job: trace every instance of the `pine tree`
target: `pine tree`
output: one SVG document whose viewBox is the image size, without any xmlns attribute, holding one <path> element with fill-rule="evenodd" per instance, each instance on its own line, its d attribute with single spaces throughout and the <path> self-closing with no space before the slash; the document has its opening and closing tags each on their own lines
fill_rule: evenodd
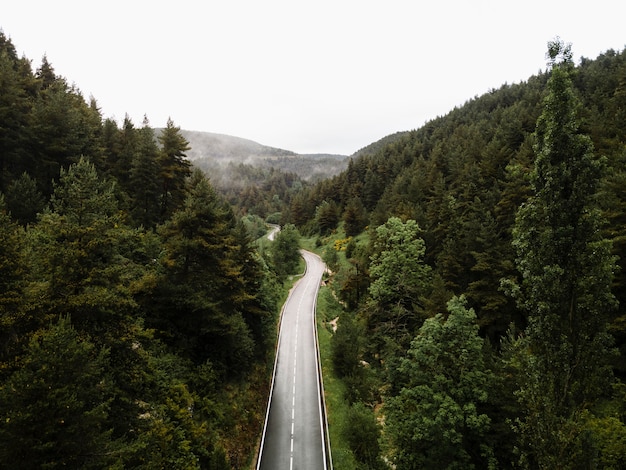
<svg viewBox="0 0 626 470">
<path fill-rule="evenodd" d="M 286 224 L 276 236 L 271 246 L 271 252 L 273 265 L 279 277 L 284 279 L 288 275 L 295 274 L 299 264 L 300 258 L 299 250 L 300 246 L 300 235 L 296 227 L 291 224 Z"/>
<path fill-rule="evenodd" d="M 133 157 L 129 178 L 129 191 L 131 198 L 131 211 L 134 223 L 139 226 L 141 225 L 147 229 L 154 228 L 159 221 L 160 209 L 159 201 L 158 148 L 155 141 L 154 132 L 146 119 L 142 128 L 138 132 L 137 150 Z"/>
<path fill-rule="evenodd" d="M 246 370 L 254 351 L 254 343 L 250 330 L 243 317 L 243 304 L 249 299 L 242 273 L 244 268 L 237 260 L 239 248 L 236 242 L 236 227 L 232 212 L 217 195 L 202 172 L 196 171 L 189 182 L 189 194 L 182 209 L 174 213 L 170 220 L 160 228 L 166 251 L 164 263 L 166 269 L 152 313 L 148 320 L 170 344 L 180 349 L 183 354 L 199 364 L 209 360 L 223 371 L 235 375 Z"/>
<path fill-rule="evenodd" d="M 30 136 L 29 117 L 32 107 L 32 101 L 29 90 L 34 82 L 34 78 L 30 69 L 22 70 L 25 66 L 20 64 L 29 62 L 25 60 L 19 61 L 13 45 L 0 30 L 0 191 L 4 192 L 12 179 L 16 177 L 24 171 L 29 160 L 28 145 L 27 144 Z"/>
<path fill-rule="evenodd" d="M 4 196 L 0 193 L 0 345 L 0 361 L 11 359 L 15 350 L 15 346 L 23 340 L 24 328 L 21 324 L 24 320 L 23 314 L 25 269 L 23 252 L 24 248 L 23 239 L 23 231 L 11 219 L 5 208 Z"/>
<path fill-rule="evenodd" d="M 115 461 L 110 432 L 106 424 L 112 395 L 108 378 L 104 370 L 108 367 L 108 351 L 103 349 L 99 350 L 88 340 L 80 336 L 67 319 L 62 318 L 58 323 L 36 333 L 33 337 L 17 369 L 0 389 L 0 465 L 4 468 L 106 468 Z"/>
<path fill-rule="evenodd" d="M 190 163 L 186 158 L 185 152 L 190 149 L 189 143 L 182 135 L 179 127 L 176 127 L 171 119 L 168 119 L 167 126 L 158 137 L 161 147 L 158 161 L 159 165 L 159 175 L 161 183 L 161 222 L 165 221 L 177 208 L 181 207 L 185 199 L 185 194 L 186 180 L 191 174 L 190 167 Z"/>
<path fill-rule="evenodd" d="M 37 214 L 43 211 L 45 204 L 43 196 L 37 187 L 36 181 L 29 176 L 25 171 L 21 176 L 12 182 L 7 190 L 7 205 L 13 218 L 23 226 L 36 221 Z"/>
<path fill-rule="evenodd" d="M 114 184 L 100 178 L 93 164 L 84 158 L 77 163 L 61 171 L 60 178 L 54 185 L 54 192 L 51 198 L 51 208 L 41 216 L 38 224 L 32 228 L 29 239 L 32 243 L 31 265 L 34 276 L 41 290 L 38 309 L 43 319 L 61 314 L 70 315 L 73 325 L 80 331 L 87 331 L 97 337 L 104 337 L 106 332 L 114 338 L 128 325 L 125 320 L 134 322 L 129 316 L 136 306 L 129 286 L 144 275 L 144 270 L 135 264 L 132 259 L 136 235 L 123 224 L 116 200 Z"/>
<path fill-rule="evenodd" d="M 527 338 L 529 355 L 519 396 L 525 415 L 520 426 L 524 455 L 527 464 L 534 468 L 578 468 L 584 459 L 593 459 L 594 454 L 582 431 L 581 415 L 585 407 L 595 402 L 608 386 L 610 373 L 607 360 L 610 341 L 607 332 L 607 315 L 615 305 L 611 284 L 615 263 L 609 242 L 602 238 L 600 217 L 596 199 L 603 161 L 595 157 L 590 139 L 580 132 L 578 121 L 579 103 L 572 86 L 573 65 L 570 47 L 559 41 L 549 42 L 548 54 L 552 68 L 543 112 L 537 122 L 536 135 L 536 159 L 532 179 L 534 194 L 519 209 L 513 235 L 517 256 L 517 265 L 522 277 L 519 300 L 521 306 L 528 316 Z"/>
</svg>

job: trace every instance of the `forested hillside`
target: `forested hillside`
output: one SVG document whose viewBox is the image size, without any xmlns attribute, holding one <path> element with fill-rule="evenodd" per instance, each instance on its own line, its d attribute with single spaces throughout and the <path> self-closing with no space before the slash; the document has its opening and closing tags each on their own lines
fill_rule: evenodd
<svg viewBox="0 0 626 470">
<path fill-rule="evenodd" d="M 265 412 L 282 282 L 297 266 L 298 230 L 314 238 L 332 272 L 329 283 L 338 316 L 330 345 L 336 375 L 341 379 L 348 418 L 340 424 L 355 465 L 337 468 L 499 468 L 626 468 L 626 51 L 610 51 L 575 65 L 570 47 L 558 41 L 549 43 L 547 69 L 524 82 L 495 89 L 410 132 L 397 132 L 355 153 L 342 173 L 321 181 L 304 178 L 302 168 L 284 172 L 274 166 L 231 163 L 217 171 L 212 163 L 190 163 L 190 141 L 171 119 L 164 129 L 103 118 L 95 99 L 86 100 L 78 89 L 56 74 L 46 57 L 34 71 L 29 59 L 19 58 L 10 40 L 0 32 L 0 468 L 247 468 L 253 456 Z M 263 233 L 265 221 L 285 224 L 284 238 L 267 250 L 258 250 L 252 240 Z M 271 159 L 311 164 L 290 155 L 272 155 Z"/>
<path fill-rule="evenodd" d="M 384 467 L 382 455 L 401 468 L 622 468 L 626 463 L 625 391 L 626 367 L 626 52 L 609 51 L 594 60 L 584 59 L 575 67 L 570 48 L 557 41 L 550 43 L 547 70 L 519 84 L 501 86 L 412 132 L 390 136 L 391 142 L 352 159 L 346 172 L 306 189 L 291 200 L 290 217 L 302 231 L 318 235 L 318 243 L 334 271 L 333 288 L 344 306 L 333 341 L 336 372 L 344 379 L 351 416 L 362 416 L 345 432 L 360 433 L 362 442 L 381 441 L 381 452 L 373 456 L 352 440 L 355 459 L 368 468 Z M 368 409 L 385 425 L 382 429 L 362 426 Z"/>
<path fill-rule="evenodd" d="M 120 128 L 115 121 L 102 118 L 95 100 L 85 101 L 79 90 L 57 75 L 46 58 L 34 72 L 28 59 L 18 57 L 10 40 L 0 32 L 0 468 L 245 468 L 253 457 L 262 426 L 270 379 L 281 279 L 284 269 L 258 253 L 247 230 L 202 172 L 193 169 L 186 155 L 189 143 L 172 121 L 158 135 L 146 121 L 138 128 L 127 117 Z"/>
</svg>

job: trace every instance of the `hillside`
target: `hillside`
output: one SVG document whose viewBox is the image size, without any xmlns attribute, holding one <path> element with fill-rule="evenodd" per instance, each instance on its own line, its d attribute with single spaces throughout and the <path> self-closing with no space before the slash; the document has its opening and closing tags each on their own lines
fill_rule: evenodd
<svg viewBox="0 0 626 470">
<path fill-rule="evenodd" d="M 337 329 L 331 340 L 334 368 L 346 387 L 342 398 L 350 404 L 348 429 L 360 439 L 347 444 L 357 461 L 374 469 L 381 462 L 360 447 L 359 442 L 386 442 L 379 454 L 405 468 L 626 468 L 626 422 L 624 383 L 626 376 L 626 80 L 626 51 L 608 51 L 593 60 L 583 58 L 575 66 L 568 48 L 552 43 L 548 57 L 563 61 L 521 83 L 499 87 L 410 132 L 396 134 L 354 157 L 342 174 L 309 187 L 291 201 L 290 216 L 302 232 L 313 234 L 334 274 L 330 284 L 346 308 L 338 307 Z M 384 433 L 373 423 L 384 421 Z"/>
<path fill-rule="evenodd" d="M 181 134 L 189 141 L 191 149 L 187 152 L 187 156 L 199 167 L 205 169 L 225 168 L 230 165 L 246 165 L 263 168 L 273 168 L 286 173 L 294 173 L 304 180 L 309 181 L 316 181 L 331 177 L 341 172 L 347 167 L 347 156 L 326 154 L 298 154 L 292 151 L 267 146 L 248 139 L 216 133 L 182 130 Z"/>
<path fill-rule="evenodd" d="M 515 310 L 500 290 L 500 276 L 510 275 L 513 255 L 510 238 L 516 210 L 529 194 L 528 176 L 534 161 L 534 130 L 541 111 L 549 73 L 543 73 L 518 84 L 507 85 L 470 100 L 460 107 L 414 131 L 394 134 L 350 161 L 348 169 L 333 179 L 320 182 L 295 199 L 291 208 L 292 220 L 305 231 L 320 230 L 320 210 L 315 210 L 328 202 L 336 211 L 335 222 L 352 222 L 356 210 L 358 222 L 355 227 L 348 223 L 347 235 L 356 235 L 367 226 L 378 227 L 392 216 L 416 220 L 421 227 L 426 245 L 426 259 L 442 278 L 448 290 L 456 294 L 465 293 L 478 314 L 481 325 L 490 336 L 499 337 L 515 317 Z M 609 170 L 606 174 L 602 204 L 610 223 L 616 253 L 620 258 L 621 267 L 617 297 L 626 301 L 626 259 L 621 191 L 615 182 L 626 169 L 624 165 L 626 138 L 626 58 L 624 52 L 609 51 L 594 60 L 582 59 L 574 75 L 573 84 L 582 104 L 580 129 L 592 138 L 596 154 L 607 159 Z M 500 260 L 499 267 L 483 265 L 487 256 Z"/>
</svg>

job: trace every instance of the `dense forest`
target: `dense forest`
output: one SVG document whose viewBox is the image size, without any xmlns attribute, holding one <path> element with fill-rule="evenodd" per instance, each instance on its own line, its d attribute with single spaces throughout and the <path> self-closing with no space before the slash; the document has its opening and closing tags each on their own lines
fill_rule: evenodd
<svg viewBox="0 0 626 470">
<path fill-rule="evenodd" d="M 626 464 L 626 205 L 626 52 L 607 51 L 594 60 L 584 59 L 574 65 L 571 47 L 556 39 L 548 44 L 548 68 L 524 82 L 495 89 L 410 132 L 397 134 L 352 158 L 345 173 L 306 188 L 292 199 L 288 215 L 303 233 L 313 233 L 333 273 L 334 292 L 343 305 L 332 341 L 335 372 L 343 379 L 351 420 L 346 433 L 357 468 L 385 468 L 390 461 L 399 469 L 436 468 L 625 468 Z"/>
<path fill-rule="evenodd" d="M 0 32 L 0 468 L 248 468 L 253 458 L 265 411 L 283 282 L 297 267 L 298 232 L 312 239 L 332 271 L 328 283 L 340 313 L 331 341 L 334 371 L 343 383 L 349 419 L 343 425 L 354 465 L 336 468 L 382 469 L 453 468 L 626 468 L 626 52 L 611 51 L 574 65 L 571 47 L 557 40 L 549 43 L 547 69 L 524 82 L 495 89 L 412 131 L 393 134 L 355 153 L 344 172 L 316 183 L 271 167 L 232 163 L 225 174 L 208 176 L 188 161 L 189 142 L 172 120 L 157 132 L 146 118 L 139 128 L 128 117 L 120 124 L 102 116 L 95 99 L 88 100 L 44 59 L 36 70 Z M 253 241 L 264 233 L 265 222 L 285 224 L 284 233 L 265 251 Z"/>
<path fill-rule="evenodd" d="M 283 279 L 291 268 L 281 265 L 286 250 L 297 253 L 298 245 L 258 250 L 252 238 L 263 234 L 263 223 L 239 218 L 202 172 L 193 168 L 186 156 L 188 142 L 171 120 L 157 134 L 146 119 L 140 128 L 126 118 L 121 126 L 101 116 L 95 100 L 85 101 L 79 90 L 57 75 L 46 57 L 34 72 L 28 59 L 18 57 L 10 40 L 0 32 L 0 468 L 246 468 L 252 461 L 263 423 L 273 361 L 279 303 L 284 294 Z"/>
</svg>

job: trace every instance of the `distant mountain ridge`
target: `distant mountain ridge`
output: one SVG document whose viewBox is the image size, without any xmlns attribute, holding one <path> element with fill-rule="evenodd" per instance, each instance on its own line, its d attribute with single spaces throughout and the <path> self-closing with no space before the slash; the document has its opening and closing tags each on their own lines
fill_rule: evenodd
<svg viewBox="0 0 626 470">
<path fill-rule="evenodd" d="M 237 165 L 242 164 L 258 167 L 271 167 L 286 172 L 294 173 L 306 180 L 318 180 L 334 176 L 347 168 L 349 156 L 329 154 L 301 154 L 288 150 L 270 147 L 248 139 L 222 134 L 199 131 L 180 130 L 181 134 L 187 139 L 191 148 L 187 153 L 188 158 L 197 166 L 204 168 L 224 167 L 233 164 Z"/>
<path fill-rule="evenodd" d="M 181 134 L 189 141 L 191 148 L 187 153 L 190 160 L 195 160 L 207 158 L 222 162 L 234 161 L 238 163 L 250 163 L 246 160 L 252 161 L 259 158 L 272 158 L 290 156 L 297 156 L 295 152 L 287 150 L 270 147 L 248 139 L 222 134 L 208 132 L 181 130 Z"/>
</svg>

